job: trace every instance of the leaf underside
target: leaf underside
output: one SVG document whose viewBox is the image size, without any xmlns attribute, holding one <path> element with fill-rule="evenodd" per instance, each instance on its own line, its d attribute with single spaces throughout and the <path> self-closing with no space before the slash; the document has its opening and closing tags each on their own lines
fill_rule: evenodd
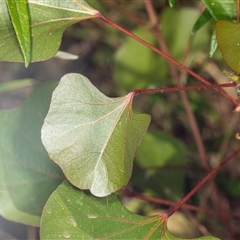
<svg viewBox="0 0 240 240">
<path fill-rule="evenodd" d="M 108 98 L 92 85 L 88 79 L 81 75 L 77 74 L 67 74 L 61 80 L 59 85 L 54 91 L 49 112 L 45 120 L 42 130 L 42 141 L 50 156 L 62 169 L 69 181 L 74 185 L 81 189 L 89 189 L 95 196 L 106 196 L 118 190 L 122 187 L 127 184 L 131 176 L 134 155 L 137 148 L 148 127 L 150 120 L 150 116 L 145 114 L 134 114 L 132 110 L 132 99 L 135 94 L 131 93 L 126 96 L 118 98 Z"/>
</svg>

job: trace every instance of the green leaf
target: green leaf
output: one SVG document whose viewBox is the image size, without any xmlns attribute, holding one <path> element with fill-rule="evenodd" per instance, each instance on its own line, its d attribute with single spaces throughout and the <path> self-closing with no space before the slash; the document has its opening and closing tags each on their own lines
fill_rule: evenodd
<svg viewBox="0 0 240 240">
<path fill-rule="evenodd" d="M 177 0 L 168 0 L 169 6 L 172 7 L 173 7 L 176 1 Z"/>
<path fill-rule="evenodd" d="M 100 92 L 92 85 L 88 79 L 81 75 L 77 74 L 67 74 L 61 80 L 59 85 L 54 91 L 49 112 L 45 120 L 42 130 L 42 141 L 52 159 L 61 167 L 67 178 L 72 184 L 82 189 L 89 189 L 95 196 L 106 196 L 116 191 L 128 183 L 130 177 L 132 172 L 132 165 L 135 152 L 142 138 L 146 131 L 150 121 L 149 115 L 141 114 L 134 114 L 132 110 L 132 102 L 134 93 L 130 93 L 126 96 L 118 98 L 108 98 Z"/>
<path fill-rule="evenodd" d="M 58 166 L 53 163 L 49 158 L 41 142 L 40 132 L 45 117 L 47 113 L 52 92 L 57 83 L 45 83 L 40 85 L 37 89 L 20 108 L 14 110 L 4 111 L 0 111 L 0 214 L 4 217 L 10 220 L 30 225 L 39 225 L 39 222 L 42 210 L 49 196 L 64 178 L 62 173 Z"/>
<path fill-rule="evenodd" d="M 193 35 L 195 33 L 204 25 L 209 21 L 212 19 L 212 15 L 210 13 L 206 8 L 205 10 L 200 16 L 195 23 L 192 30 Z"/>
<path fill-rule="evenodd" d="M 222 53 L 224 59 L 227 64 L 231 69 L 237 73 L 240 73 L 240 57 L 239 59 L 240 53 L 240 30 L 239 32 L 240 23 L 233 23 L 225 20 L 221 20 L 216 23 L 215 28 L 216 36 L 218 44 L 219 47 Z"/>
<path fill-rule="evenodd" d="M 85 1 L 81 0 L 72 1 L 70 0 L 57 0 L 53 1 L 49 0 L 28 0 L 28 7 L 31 25 L 30 24 L 31 38 L 31 62 L 40 61 L 53 57 L 56 53 L 60 45 L 62 35 L 66 28 L 73 24 L 85 19 L 94 18 L 98 12 L 89 6 Z M 0 61 L 20 62 L 24 62 L 24 60 L 19 43 L 15 34 L 10 17 L 8 14 L 7 7 L 5 1 L 0 1 L 0 8 Z"/>
<path fill-rule="evenodd" d="M 217 49 L 218 45 L 216 37 L 216 35 L 215 31 L 214 31 L 211 38 L 210 51 L 209 55 L 211 58 Z"/>
<path fill-rule="evenodd" d="M 96 198 L 90 194 L 77 189 L 66 181 L 61 184 L 51 196 L 44 208 L 41 223 L 41 228 L 40 233 L 41 239 L 83 239 L 172 239 L 180 239 L 170 234 L 170 233 L 166 228 L 166 222 L 159 216 L 146 217 L 140 216 L 130 212 L 123 206 L 115 195 L 111 195 L 103 198 Z M 217 239 L 212 237 L 197 238 L 200 239 Z"/>
<path fill-rule="evenodd" d="M 8 9 L 17 39 L 24 58 L 25 65 L 26 67 L 28 66 L 30 62 L 31 50 L 31 45 L 30 26 L 30 22 L 28 8 L 27 4 L 27 0 L 6 0 L 7 5 Z"/>
<path fill-rule="evenodd" d="M 206 0 L 202 0 L 202 1 L 206 6 L 208 10 L 215 19 L 215 20 L 219 20 L 223 19 L 228 20 L 232 20 L 236 19 L 236 1 L 232 0 L 228 1 L 218 0 L 210 0 L 212 1 Z"/>
</svg>

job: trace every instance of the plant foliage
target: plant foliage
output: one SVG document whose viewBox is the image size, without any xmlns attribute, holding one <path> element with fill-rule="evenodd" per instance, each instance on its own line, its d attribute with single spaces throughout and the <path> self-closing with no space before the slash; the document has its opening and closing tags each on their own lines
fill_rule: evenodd
<svg viewBox="0 0 240 240">
<path fill-rule="evenodd" d="M 189 129 L 189 122 L 183 119 L 183 108 L 170 103 L 179 103 L 179 97 L 166 97 L 152 96 L 136 102 L 136 112 L 140 107 L 152 115 L 133 112 L 133 105 L 136 94 L 142 91 L 137 88 L 145 88 L 145 93 L 152 91 L 146 88 L 176 83 L 172 80 L 174 69 L 155 53 L 131 39 L 124 39 L 121 45 L 111 59 L 114 63 L 113 74 L 117 85 L 115 93 L 129 92 L 121 97 L 108 97 L 101 92 L 83 75 L 75 73 L 66 74 L 59 82 L 41 83 L 19 108 L 12 110 L 0 110 L 0 213 L 4 218 L 27 225 L 40 226 L 40 239 L 187 239 L 174 236 L 168 229 L 167 225 L 171 210 L 164 213 L 156 212 L 161 208 L 145 203 L 138 203 L 133 197 L 149 195 L 149 201 L 166 199 L 179 202 L 192 186 L 187 179 L 185 168 L 192 156 L 196 156 L 196 145 L 185 136 Z M 94 2 L 81 0 L 8 0 L 0 2 L 0 61 L 21 62 L 27 66 L 33 62 L 46 60 L 53 57 L 59 49 L 63 32 L 70 26 L 83 20 L 95 18 L 110 23 L 99 11 L 94 9 L 91 4 L 103 9 L 101 1 Z M 235 1 L 202 1 L 206 9 L 201 13 L 192 9 L 174 9 L 179 2 L 175 0 L 168 0 L 169 8 L 165 10 L 162 3 L 155 2 L 156 8 L 161 14 L 161 35 L 154 35 L 159 28 L 158 21 L 151 31 L 148 25 L 145 29 L 134 27 L 133 32 L 156 47 L 164 38 L 169 48 L 169 52 L 178 62 L 183 61 L 186 66 L 191 68 L 196 55 L 207 46 L 212 34 L 212 55 L 218 45 L 228 66 L 235 72 L 240 73 L 240 67 L 238 57 L 240 53 L 238 23 L 233 22 L 237 14 Z M 219 146 L 218 141 L 230 141 L 215 134 L 221 125 L 216 126 L 212 135 L 202 123 L 204 117 L 210 122 L 221 118 L 209 113 L 213 109 L 201 96 L 191 93 L 190 97 L 193 101 L 187 112 L 192 110 L 198 118 L 198 123 L 203 132 L 202 137 L 207 142 L 210 138 L 211 154 Z M 234 180 L 222 176 L 219 182 L 234 199 L 240 195 L 233 192 L 240 185 Z M 0 84 L 0 94 L 23 86 L 32 86 L 33 80 L 27 80 Z M 99 41 L 110 44 L 115 47 L 119 34 L 106 28 L 106 33 Z M 218 20 L 215 29 L 215 33 L 209 33 L 209 27 L 204 25 L 213 19 Z M 142 6 L 127 0 L 127 6 L 142 14 Z M 176 69 L 176 74 L 184 85 L 189 79 Z M 106 61 L 106 55 L 92 55 L 93 61 Z M 84 39 L 86 32 L 82 29 L 74 34 Z M 201 198 L 192 199 L 192 204 L 201 205 Z M 174 120 L 179 121 L 175 130 L 170 127 Z M 177 138 L 169 134 L 170 130 L 176 134 L 176 129 L 180 132 Z M 218 239 L 209 235 L 195 239 Z M 188 39 L 191 33 L 195 34 L 195 40 Z M 87 40 L 88 45 L 82 49 L 90 48 L 92 42 Z M 113 3 L 109 3 L 113 9 L 120 9 Z M 202 214 L 201 219 L 207 222 L 208 218 Z M 151 216 L 142 216 L 136 213 L 144 213 Z M 200 178 L 200 173 L 194 173 L 196 178 Z M 136 209 L 135 214 L 127 209 Z M 223 214 L 220 210 L 214 214 Z M 198 223 L 199 229 L 205 229 Z M 146 8 L 150 1 L 145 1 Z M 118 26 L 111 21 L 112 26 Z M 161 114 L 169 118 L 164 119 Z M 153 124 L 149 124 L 152 117 Z M 170 167 L 170 171 L 163 170 Z M 214 221 L 213 225 L 220 224 Z M 189 72 L 187 68 L 181 68 Z M 149 125 L 151 130 L 147 132 Z M 194 184 L 196 180 L 192 177 Z M 119 195 L 114 192 L 119 191 Z"/>
</svg>

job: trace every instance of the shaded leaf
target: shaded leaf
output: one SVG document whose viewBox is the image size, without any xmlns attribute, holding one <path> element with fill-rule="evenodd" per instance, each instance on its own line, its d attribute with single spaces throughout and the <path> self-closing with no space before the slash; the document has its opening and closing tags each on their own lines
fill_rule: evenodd
<svg viewBox="0 0 240 240">
<path fill-rule="evenodd" d="M 202 1 L 206 6 L 208 10 L 215 19 L 216 20 L 222 20 L 220 19 L 231 20 L 236 19 L 236 2 L 231 0 L 230 1 L 216 0 L 210 0 L 212 1 L 206 0 L 202 0 Z"/>
<path fill-rule="evenodd" d="M 42 130 L 42 141 L 52 159 L 61 167 L 69 181 L 74 185 L 82 189 L 89 189 L 95 196 L 106 196 L 126 185 L 131 175 L 132 171 L 133 158 L 137 147 L 146 131 L 150 121 L 150 116 L 143 114 L 134 114 L 132 111 L 132 101 L 134 94 L 130 93 L 126 96 L 119 98 L 108 98 L 100 92 L 92 85 L 88 79 L 81 75 L 77 74 L 67 74 L 61 80 L 59 85 L 54 92 L 49 112 L 45 120 Z"/>
<path fill-rule="evenodd" d="M 176 239 L 180 239 L 170 234 L 166 227 L 166 222 L 159 216 L 145 217 L 134 214 L 127 210 L 120 202 L 114 194 L 103 198 L 96 198 L 90 194 L 77 189 L 65 181 L 59 186 L 49 199 L 44 209 L 42 217 L 40 235 L 42 239 L 95 239 Z M 213 237 L 204 237 L 198 239 L 217 239 Z"/>
<path fill-rule="evenodd" d="M 143 139 L 136 153 L 136 162 L 139 167 L 146 171 L 137 170 L 139 171 L 134 171 L 133 177 L 131 179 L 135 186 L 142 190 L 146 189 L 151 192 L 155 196 L 161 196 L 162 198 L 166 198 L 170 200 L 178 201 L 182 198 L 182 194 L 186 191 L 184 190 L 185 182 L 185 174 L 184 170 L 175 166 L 182 166 L 186 164 L 186 149 L 182 143 L 167 133 L 154 131 L 156 132 L 148 132 Z"/>
<path fill-rule="evenodd" d="M 7 5 L 8 9 L 17 39 L 24 58 L 25 65 L 26 67 L 30 64 L 31 46 L 30 25 L 29 13 L 28 11 L 27 0 L 6 0 Z"/>
<path fill-rule="evenodd" d="M 240 73 L 240 57 L 239 59 L 240 53 L 240 30 L 239 32 L 240 27 L 240 23 L 235 23 L 224 20 L 221 20 L 216 23 L 215 28 L 216 36 L 218 44 L 219 47 L 222 53 L 224 59 L 227 64 L 231 69 L 237 73 Z"/>
<path fill-rule="evenodd" d="M 28 6 L 31 24 L 30 28 L 32 40 L 31 55 L 31 62 L 48 59 L 55 55 L 60 45 L 62 35 L 65 29 L 71 25 L 85 19 L 94 18 L 98 12 L 89 6 L 85 1 L 81 0 L 72 1 L 70 0 L 57 0 L 53 1 L 49 0 L 28 0 Z M 1 1 L 0 4 L 0 59 L 1 61 L 24 62 L 20 47 L 13 28 L 7 9 L 5 1 Z"/>
<path fill-rule="evenodd" d="M 39 225 L 40 216 L 44 205 L 49 196 L 64 178 L 62 173 L 58 166 L 53 163 L 49 158 L 41 142 L 40 131 L 49 106 L 51 94 L 57 83 L 44 83 L 36 90 L 20 108 L 14 110 L 4 111 L 0 111 L 0 199 L 0 214 L 10 220 L 30 225 Z"/>
</svg>

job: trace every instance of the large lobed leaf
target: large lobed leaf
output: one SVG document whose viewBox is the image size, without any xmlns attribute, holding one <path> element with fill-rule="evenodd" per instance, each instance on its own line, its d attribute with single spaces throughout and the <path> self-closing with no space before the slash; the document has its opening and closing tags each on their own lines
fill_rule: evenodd
<svg viewBox="0 0 240 240">
<path fill-rule="evenodd" d="M 30 17 L 31 45 L 31 55 L 30 57 L 32 62 L 44 60 L 50 58 L 55 55 L 60 45 L 62 35 L 65 29 L 71 25 L 82 20 L 96 17 L 97 11 L 92 8 L 83 0 L 78 0 L 74 1 L 70 0 L 28 0 L 28 8 Z M 7 9 L 6 2 L 0 0 L 0 61 L 24 62 L 24 58 L 21 50 L 26 41 L 20 37 L 25 34 L 17 32 L 17 35 L 15 34 L 12 22 Z M 18 45 L 20 41 L 22 45 Z M 19 2 L 18 5 L 22 5 Z"/>
<path fill-rule="evenodd" d="M 134 114 L 132 110 L 132 100 L 135 93 L 130 93 L 126 96 L 118 98 L 108 98 L 92 85 L 88 79 L 81 75 L 77 74 L 67 74 L 61 80 L 59 85 L 54 91 L 49 112 L 45 120 L 42 130 L 42 141 L 52 159 L 61 167 L 67 178 L 72 184 L 82 189 L 89 189 L 95 196 L 106 196 L 119 189 L 127 184 L 131 175 L 134 155 L 137 148 L 148 127 L 150 120 L 150 116 L 143 114 Z"/>
<path fill-rule="evenodd" d="M 123 206 L 114 194 L 104 198 L 97 198 L 72 186 L 69 182 L 66 181 L 61 184 L 51 196 L 44 208 L 41 224 L 41 229 L 40 233 L 41 239 L 64 239 L 66 238 L 70 240 L 75 239 L 169 239 L 173 240 L 182 239 L 172 235 L 166 228 L 166 222 L 159 216 L 146 217 L 140 216 L 130 212 Z M 212 240 L 218 238 L 210 237 L 196 238 L 199 239 Z"/>
<path fill-rule="evenodd" d="M 64 177 L 59 167 L 50 160 L 45 149 L 41 142 L 40 131 L 45 117 L 47 113 L 52 92 L 57 83 L 44 83 L 36 90 L 20 108 L 14 110 L 0 111 L 0 214 L 4 217 L 10 220 L 30 225 L 39 225 L 42 210 L 49 196 L 62 181 Z"/>
</svg>

